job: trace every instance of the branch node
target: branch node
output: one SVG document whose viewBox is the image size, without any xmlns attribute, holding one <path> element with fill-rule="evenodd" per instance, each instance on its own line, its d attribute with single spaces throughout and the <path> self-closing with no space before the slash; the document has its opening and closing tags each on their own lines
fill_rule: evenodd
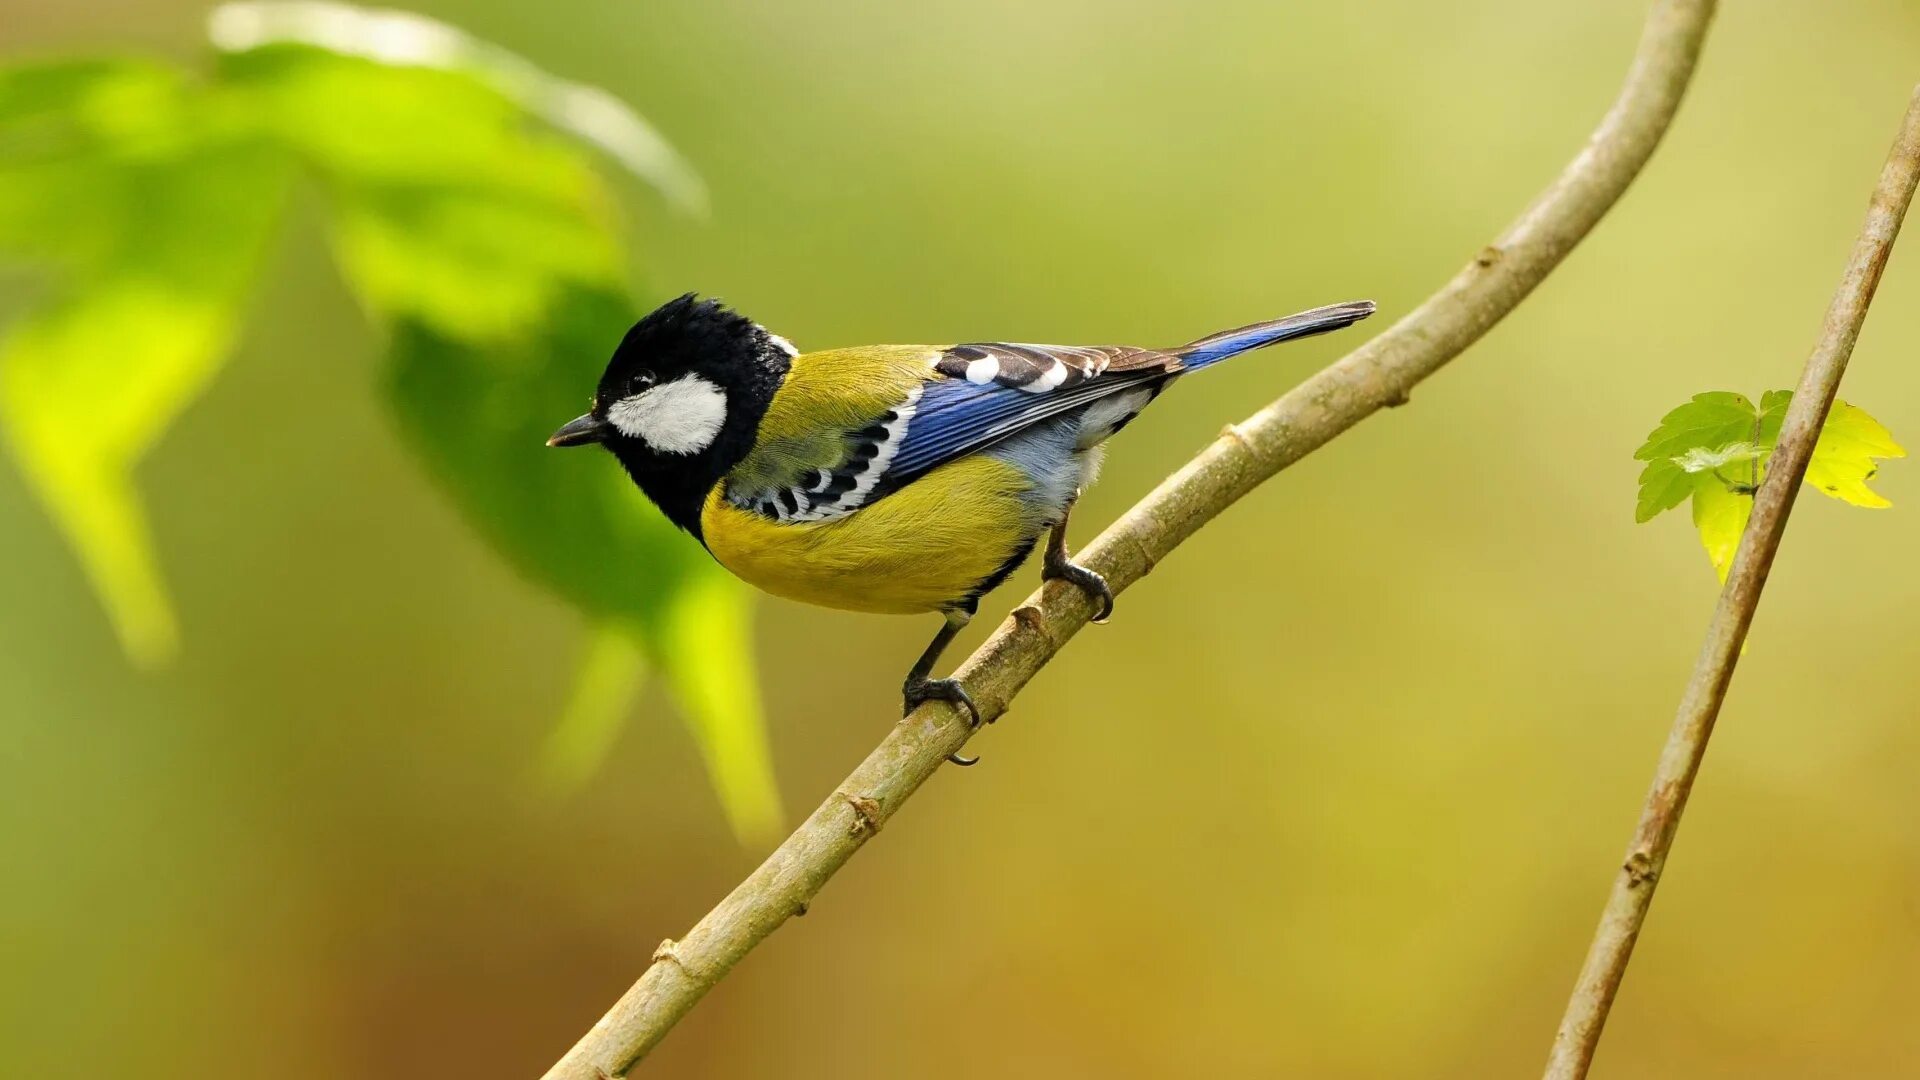
<svg viewBox="0 0 1920 1080">
<path fill-rule="evenodd" d="M 1629 888 L 1635 888 L 1657 881 L 1658 872 L 1654 865 L 1652 853 L 1645 850 L 1637 850 L 1624 862 L 1622 868 L 1627 877 Z"/>
<path fill-rule="evenodd" d="M 1257 454 L 1256 448 L 1238 424 L 1228 424 L 1222 430 L 1220 438 L 1236 443 L 1245 451 L 1250 454 Z"/>
<path fill-rule="evenodd" d="M 1396 408 L 1410 404 L 1410 390 L 1404 387 L 1391 387 L 1387 392 L 1382 402 L 1385 407 Z"/>
<path fill-rule="evenodd" d="M 651 959 L 654 963 L 668 962 L 678 967 L 689 976 L 698 977 L 679 953 L 679 943 L 671 938 L 665 938 L 656 948 L 652 954 Z"/>
<path fill-rule="evenodd" d="M 864 832 L 870 835 L 879 832 L 882 823 L 880 817 L 881 807 L 879 802 L 871 797 L 841 791 L 836 793 L 851 807 L 856 819 L 848 831 L 853 835 L 859 835 Z"/>
<path fill-rule="evenodd" d="M 1138 577 L 1144 577 L 1151 573 L 1157 566 L 1158 560 L 1147 545 L 1143 536 L 1136 530 L 1129 529 L 1124 534 L 1133 546 L 1140 560 L 1141 566 Z"/>
<path fill-rule="evenodd" d="M 1481 249 L 1474 259 L 1474 264 L 1483 269 L 1492 267 L 1500 261 L 1506 254 L 1505 250 L 1496 244 L 1490 244 Z"/>
<path fill-rule="evenodd" d="M 1015 623 L 1042 638 L 1050 641 L 1051 637 L 1047 632 L 1047 623 L 1044 615 L 1037 606 L 1030 604 L 1023 604 L 1011 611 L 1011 616 Z"/>
</svg>

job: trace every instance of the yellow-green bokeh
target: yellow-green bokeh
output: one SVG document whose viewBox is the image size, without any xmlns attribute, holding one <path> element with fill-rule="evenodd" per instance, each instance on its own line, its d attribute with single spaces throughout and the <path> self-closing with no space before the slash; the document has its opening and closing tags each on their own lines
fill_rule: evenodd
<svg viewBox="0 0 1920 1080">
<path fill-rule="evenodd" d="M 820 897 L 701 1006 L 656 1054 L 655 1075 L 702 1077 L 1494 1077 L 1537 1072 L 1712 603 L 1715 580 L 1682 513 L 1634 526 L 1634 449 L 1663 412 L 1700 390 L 1788 387 L 1812 341 L 1920 60 L 1920 10 L 1905 0 L 1728 3 L 1671 138 L 1613 216 L 1522 310 L 1423 390 L 1287 473 L 1200 534 L 1068 649 L 982 740 L 979 769 L 943 772 Z M 74 559 L 11 467 L 0 485 L 0 1072 L 29 1077 L 125 1072 L 152 1078 L 534 1076 L 647 962 L 750 868 L 656 679 L 600 777 L 560 802 L 527 790 L 585 631 L 573 613 L 507 572 L 412 461 L 375 395 L 379 343 L 331 271 L 310 200 L 280 243 L 232 365 L 148 458 L 139 478 L 183 629 L 178 663 L 155 675 L 128 666 Z M 1489 239 L 1576 150 L 1610 99 L 1639 30 L 1640 4 L 1416 3 L 610 3 L 486 1 L 422 9 L 634 102 L 704 174 L 714 211 L 697 222 L 630 200 L 642 274 L 662 292 L 716 292 L 802 345 L 989 337 L 1167 342 L 1328 301 L 1368 295 L 1396 318 Z M 1920 680 L 1920 478 L 1896 460 L 1874 481 L 1891 510 L 1802 500 L 1600 1061 L 1605 1076 L 1648 1078 L 1920 1076 Z M 899 676 L 933 626 L 766 602 L 757 611 L 763 694 L 790 818 L 824 797 L 893 720 Z M 1119 442 L 1077 520 L 1089 531 L 1115 516 L 1191 451 L 1378 325 L 1237 362 L 1171 392 Z M 204 8 L 185 2 L 0 0 L 4 57 L 131 50 L 197 59 Z M 1920 249 L 1897 251 L 1843 392 L 1913 446 L 1920 421 Z M 23 308 L 23 279 L 5 278 L 0 317 Z M 985 608 L 1002 611 L 1033 581 L 1027 572 Z"/>
</svg>

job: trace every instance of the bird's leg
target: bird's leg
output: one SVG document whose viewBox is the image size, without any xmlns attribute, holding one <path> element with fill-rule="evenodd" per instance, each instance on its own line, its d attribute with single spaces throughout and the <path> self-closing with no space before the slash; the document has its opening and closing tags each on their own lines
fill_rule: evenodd
<svg viewBox="0 0 1920 1080">
<path fill-rule="evenodd" d="M 965 607 L 946 610 L 944 624 L 909 671 L 903 685 L 903 713 L 910 713 L 920 704 L 929 700 L 943 700 L 951 703 L 966 713 L 970 727 L 977 727 L 981 722 L 979 711 L 961 683 L 953 678 L 930 679 L 929 673 L 950 642 L 970 621 L 975 611 L 975 603 L 969 603 Z M 957 765 L 973 765 L 978 758 L 967 758 L 956 753 L 948 758 Z"/>
<path fill-rule="evenodd" d="M 1066 546 L 1066 534 L 1070 514 L 1074 504 L 1070 502 L 1058 522 L 1052 528 L 1045 552 L 1042 572 L 1043 580 L 1061 579 L 1071 582 L 1083 589 L 1097 601 L 1099 606 L 1091 621 L 1097 623 L 1105 623 L 1114 611 L 1114 594 L 1102 576 L 1091 569 L 1072 562 Z"/>
</svg>

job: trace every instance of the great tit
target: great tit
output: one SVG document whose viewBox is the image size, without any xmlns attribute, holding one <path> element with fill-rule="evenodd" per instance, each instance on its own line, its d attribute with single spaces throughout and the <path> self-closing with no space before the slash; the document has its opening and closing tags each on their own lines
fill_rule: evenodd
<svg viewBox="0 0 1920 1080">
<path fill-rule="evenodd" d="M 715 301 L 686 294 L 644 316 L 624 335 L 605 369 L 587 413 L 565 424 L 548 440 L 551 447 L 601 444 L 612 452 L 641 491 L 733 574 L 772 594 L 835 608 L 882 613 L 941 612 L 946 621 L 904 679 L 905 708 L 933 698 L 953 702 L 978 723 L 978 710 L 958 680 L 929 677 L 939 655 L 977 610 L 978 600 L 1019 566 L 1047 531 L 1042 577 L 1071 581 L 1098 600 L 1100 622 L 1112 611 L 1112 592 L 1098 573 L 1072 562 L 1066 544 L 1067 519 L 1079 493 L 1096 477 L 1106 441 L 1178 377 L 1253 349 L 1347 327 L 1376 310 L 1369 300 L 1338 304 L 1215 334 L 1173 349 L 982 342 L 953 345 L 879 345 L 800 353 L 790 342 Z"/>
</svg>

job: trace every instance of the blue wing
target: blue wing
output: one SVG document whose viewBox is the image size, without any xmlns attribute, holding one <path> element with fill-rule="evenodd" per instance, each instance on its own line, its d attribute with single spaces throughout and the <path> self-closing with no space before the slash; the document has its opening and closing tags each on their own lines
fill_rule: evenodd
<svg viewBox="0 0 1920 1080">
<path fill-rule="evenodd" d="M 948 378 L 928 383 L 892 460 L 885 487 L 891 489 L 940 464 L 985 447 L 1031 425 L 1131 388 L 1153 385 L 1253 349 L 1343 328 L 1373 313 L 1371 301 L 1332 305 L 1208 336 L 1177 349 L 1159 350 L 1123 346 L 1079 347 L 1001 343 L 977 343 L 951 347 L 936 361 L 935 370 Z"/>
<path fill-rule="evenodd" d="M 1106 373 L 1071 386 L 1035 391 L 995 382 L 982 384 L 952 378 L 931 382 L 922 393 L 887 476 L 887 487 L 896 487 L 941 464 L 990 445 L 1036 423 L 1070 411 L 1122 390 L 1167 379 L 1179 371 L 1176 360 L 1173 367 Z"/>
</svg>

